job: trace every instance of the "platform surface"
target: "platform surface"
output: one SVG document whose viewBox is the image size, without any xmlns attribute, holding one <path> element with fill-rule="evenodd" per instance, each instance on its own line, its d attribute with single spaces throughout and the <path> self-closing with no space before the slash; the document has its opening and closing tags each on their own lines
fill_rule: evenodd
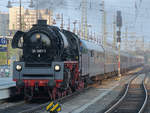
<svg viewBox="0 0 150 113">
<path fill-rule="evenodd" d="M 12 79 L 12 75 L 11 77 L 0 77 L 0 100 L 5 99 L 10 97 L 11 88 L 15 87 L 16 84 L 15 83 Z"/>
<path fill-rule="evenodd" d="M 13 87 L 16 85 L 15 83 L 12 79 L 12 77 L 0 77 L 0 89 L 4 89 L 8 88 Z"/>
</svg>

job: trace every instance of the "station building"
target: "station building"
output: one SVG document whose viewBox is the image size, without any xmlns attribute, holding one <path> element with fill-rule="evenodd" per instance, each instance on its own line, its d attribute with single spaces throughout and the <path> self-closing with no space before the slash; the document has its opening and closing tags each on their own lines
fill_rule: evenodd
<svg viewBox="0 0 150 113">
<path fill-rule="evenodd" d="M 47 9 L 45 10 L 41 9 L 43 10 L 38 10 L 38 11 L 34 9 L 26 9 L 22 7 L 21 10 L 22 29 L 24 31 L 28 30 L 33 26 L 31 25 L 36 24 L 36 20 L 39 19 L 45 19 L 47 20 L 47 24 L 52 25 L 52 11 L 51 11 Z M 13 7 L 9 9 L 9 30 L 12 31 L 16 31 L 20 29 L 20 8 L 18 7 Z"/>
<path fill-rule="evenodd" d="M 9 14 L 4 12 L 0 12 L 0 36 L 4 36 L 8 35 L 9 31 Z"/>
</svg>

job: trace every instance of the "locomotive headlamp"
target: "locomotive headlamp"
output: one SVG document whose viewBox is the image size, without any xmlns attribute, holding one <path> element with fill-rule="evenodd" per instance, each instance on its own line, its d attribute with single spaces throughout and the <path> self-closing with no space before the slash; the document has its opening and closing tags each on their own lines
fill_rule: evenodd
<svg viewBox="0 0 150 113">
<path fill-rule="evenodd" d="M 17 71 L 21 71 L 22 70 L 22 66 L 20 65 L 16 65 L 16 69 Z"/>
<path fill-rule="evenodd" d="M 54 68 L 55 71 L 60 71 L 61 68 L 60 65 L 55 65 Z"/>
<path fill-rule="evenodd" d="M 36 38 L 39 39 L 40 39 L 41 35 L 40 34 L 36 34 Z"/>
</svg>

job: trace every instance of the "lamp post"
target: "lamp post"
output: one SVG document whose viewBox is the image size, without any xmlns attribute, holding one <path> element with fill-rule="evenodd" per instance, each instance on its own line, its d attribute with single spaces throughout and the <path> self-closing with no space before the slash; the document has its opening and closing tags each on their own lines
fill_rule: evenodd
<svg viewBox="0 0 150 113">
<path fill-rule="evenodd" d="M 34 7 L 33 2 L 33 0 L 32 0 L 29 2 L 22 2 L 22 0 L 19 0 L 19 2 L 14 2 L 9 0 L 8 3 L 7 8 L 12 8 L 12 4 L 19 3 L 19 18 L 20 16 L 19 21 L 19 29 L 22 30 L 22 18 L 21 16 L 22 10 L 21 11 L 22 3 L 30 3 L 29 7 L 32 8 Z"/>
<path fill-rule="evenodd" d="M 24 14 L 26 19 L 28 20 L 25 22 L 25 30 L 27 30 L 31 27 L 30 26 L 29 18 L 27 18 L 28 14 L 29 16 L 30 14 L 28 9 L 26 9 L 25 14 Z"/>
<path fill-rule="evenodd" d="M 92 25 L 88 24 L 87 27 L 87 38 L 89 42 L 91 38 L 90 35 L 90 29 L 89 31 L 90 27 L 92 31 Z"/>
<path fill-rule="evenodd" d="M 49 16 L 48 17 L 49 22 L 48 20 L 50 26 L 51 25 L 53 24 L 52 20 L 53 16 L 52 12 L 53 12 L 50 7 L 46 9 L 45 14 Z"/>
<path fill-rule="evenodd" d="M 49 25 L 53 24 L 52 20 L 53 16 L 53 2 L 50 0 L 49 1 L 49 8 L 47 8 L 45 14 L 48 15 L 49 15 Z"/>
<path fill-rule="evenodd" d="M 103 8 L 100 9 L 100 12 L 102 12 L 102 44 L 104 47 L 105 48 L 106 48 L 107 42 L 106 43 L 107 40 L 106 38 L 107 36 L 106 37 L 107 33 L 106 27 L 107 29 L 106 24 L 106 15 L 105 4 L 104 0 L 101 1 L 103 2 L 99 5 Z"/>
<path fill-rule="evenodd" d="M 70 17 L 68 20 L 68 25 L 67 30 L 70 31 Z"/>
<path fill-rule="evenodd" d="M 76 32 L 76 27 L 77 21 L 76 19 L 73 23 L 74 26 L 73 31 L 75 34 Z"/>
<path fill-rule="evenodd" d="M 61 15 L 61 23 L 60 28 L 63 29 L 64 27 L 64 21 L 63 12 Z"/>
</svg>

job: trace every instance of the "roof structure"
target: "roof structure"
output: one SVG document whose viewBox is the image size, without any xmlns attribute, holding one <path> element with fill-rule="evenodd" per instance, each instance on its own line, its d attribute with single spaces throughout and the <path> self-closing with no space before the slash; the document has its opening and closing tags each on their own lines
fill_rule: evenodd
<svg viewBox="0 0 150 113">
<path fill-rule="evenodd" d="M 93 50 L 101 52 L 104 52 L 104 50 L 102 46 L 95 43 L 84 40 L 80 39 L 81 42 L 83 46 L 89 50 Z"/>
</svg>

